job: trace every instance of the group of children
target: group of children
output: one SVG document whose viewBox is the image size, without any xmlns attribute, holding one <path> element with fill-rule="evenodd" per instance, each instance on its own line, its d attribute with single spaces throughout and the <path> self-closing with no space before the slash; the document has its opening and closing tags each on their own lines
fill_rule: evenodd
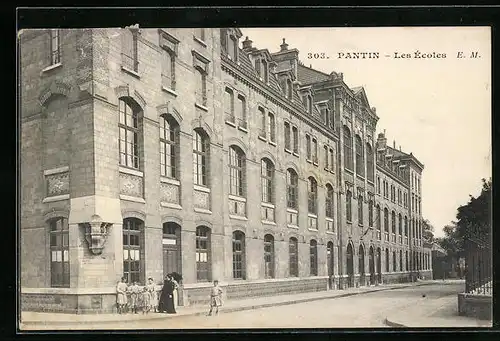
<svg viewBox="0 0 500 341">
<path fill-rule="evenodd" d="M 158 293 L 152 277 L 148 279 L 148 284 L 142 287 L 135 282 L 128 286 L 124 277 L 121 281 L 117 283 L 117 309 L 119 314 L 130 313 L 138 314 L 141 309 L 143 314 L 147 314 L 151 311 L 157 312 L 158 306 Z"/>
</svg>

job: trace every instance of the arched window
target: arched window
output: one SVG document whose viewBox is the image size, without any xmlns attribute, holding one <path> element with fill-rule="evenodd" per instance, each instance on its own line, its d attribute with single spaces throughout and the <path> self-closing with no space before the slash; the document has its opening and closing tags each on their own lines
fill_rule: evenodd
<svg viewBox="0 0 500 341">
<path fill-rule="evenodd" d="M 265 278 L 274 278 L 274 238 L 271 234 L 266 234 L 264 237 L 264 250 L 265 272 Z"/>
<path fill-rule="evenodd" d="M 243 197 L 245 196 L 245 185 L 244 187 L 245 179 L 245 155 L 242 150 L 238 147 L 233 145 L 229 149 L 229 164 L 230 186 L 230 194 L 233 195 Z"/>
<path fill-rule="evenodd" d="M 386 272 L 389 272 L 390 271 L 389 266 L 390 259 L 389 254 L 389 249 L 386 248 L 385 251 L 385 267 Z"/>
<path fill-rule="evenodd" d="M 51 283 L 51 287 L 70 287 L 70 274 L 69 251 L 69 232 L 68 219 L 63 217 L 52 218 L 48 223 L 50 228 L 50 261 Z"/>
<path fill-rule="evenodd" d="M 160 118 L 160 175 L 171 178 L 179 179 L 178 169 L 179 170 L 178 164 L 179 160 L 179 137 L 180 129 L 178 123 L 169 115 L 162 115 Z"/>
<path fill-rule="evenodd" d="M 308 177 L 308 212 L 312 214 L 317 214 L 317 199 L 318 195 L 317 188 L 317 184 L 316 180 L 312 177 Z"/>
<path fill-rule="evenodd" d="M 374 182 L 374 161 L 373 150 L 371 146 L 367 142 L 366 147 L 366 152 L 367 176 L 367 180 Z"/>
<path fill-rule="evenodd" d="M 373 227 L 373 199 L 370 198 L 369 200 L 368 207 L 369 208 L 368 212 L 369 214 L 368 219 L 369 227 Z"/>
<path fill-rule="evenodd" d="M 398 225 L 399 235 L 402 235 L 403 232 L 402 227 L 402 216 L 400 213 L 398 216 Z"/>
<path fill-rule="evenodd" d="M 209 154 L 210 142 L 208 137 L 205 132 L 201 129 L 195 129 L 193 133 L 193 166 L 194 184 L 208 187 L 209 183 L 208 181 L 209 175 Z"/>
<path fill-rule="evenodd" d="M 344 167 L 350 170 L 353 170 L 353 155 L 352 136 L 350 131 L 348 127 L 344 126 L 343 132 L 344 154 Z"/>
<path fill-rule="evenodd" d="M 196 229 L 196 263 L 197 281 L 202 282 L 211 281 L 211 270 L 210 266 L 211 258 L 210 256 L 211 252 L 211 232 L 209 228 L 205 226 L 198 226 Z"/>
<path fill-rule="evenodd" d="M 363 219 L 364 221 L 363 212 L 363 197 L 364 196 L 360 195 L 358 197 L 358 223 L 359 225 L 363 225 Z"/>
<path fill-rule="evenodd" d="M 364 155 L 363 144 L 359 135 L 356 135 L 355 138 L 356 159 L 356 173 L 359 175 L 363 176 L 365 175 L 364 164 Z"/>
<path fill-rule="evenodd" d="M 298 209 L 298 176 L 294 169 L 289 168 L 288 170 L 287 168 L 287 207 L 290 208 L 294 209 Z"/>
<path fill-rule="evenodd" d="M 270 203 L 274 203 L 274 193 L 273 189 L 274 175 L 274 166 L 272 162 L 266 158 L 261 159 L 261 186 L 262 202 Z"/>
<path fill-rule="evenodd" d="M 122 98 L 119 101 L 119 143 L 120 165 L 138 169 L 139 167 L 139 135 L 140 133 L 138 123 L 138 109 L 133 109 L 131 105 Z"/>
<path fill-rule="evenodd" d="M 349 190 L 347 190 L 346 193 L 346 217 L 347 221 L 351 222 L 352 220 L 352 192 Z"/>
<path fill-rule="evenodd" d="M 407 250 L 405 253 L 405 267 L 406 271 L 409 271 L 409 255 Z"/>
<path fill-rule="evenodd" d="M 376 227 L 379 232 L 381 229 L 381 210 L 380 205 L 377 204 L 376 209 Z"/>
<path fill-rule="evenodd" d="M 296 238 L 292 237 L 289 240 L 289 271 L 290 277 L 298 277 L 298 242 Z"/>
<path fill-rule="evenodd" d="M 404 232 L 405 236 L 408 236 L 408 220 L 406 215 L 404 218 Z"/>
<path fill-rule="evenodd" d="M 124 276 L 127 280 L 128 283 L 136 282 L 140 283 L 143 278 L 141 258 L 143 254 L 142 249 L 143 245 L 143 241 L 141 241 L 142 235 L 143 223 L 140 219 L 134 218 L 125 218 L 123 221 L 123 266 Z"/>
<path fill-rule="evenodd" d="M 391 214 L 391 223 L 392 233 L 395 234 L 396 232 L 396 216 L 395 211 L 392 211 Z"/>
<path fill-rule="evenodd" d="M 385 232 L 389 232 L 389 212 L 387 208 L 384 208 L 384 230 Z"/>
<path fill-rule="evenodd" d="M 335 217 L 334 216 L 334 192 L 333 188 L 330 184 L 326 184 L 326 196 L 325 209 L 326 217 L 331 218 Z"/>
<path fill-rule="evenodd" d="M 393 272 L 396 272 L 397 270 L 397 258 L 396 251 L 394 251 L 393 254 Z"/>
<path fill-rule="evenodd" d="M 403 252 L 404 251 L 400 250 L 399 258 L 400 270 L 401 271 L 403 271 Z"/>
<path fill-rule="evenodd" d="M 318 262 L 317 243 L 314 239 L 310 241 L 310 275 L 313 276 L 317 276 L 318 274 Z"/>
<path fill-rule="evenodd" d="M 245 279 L 245 234 L 240 231 L 234 231 L 233 234 L 233 238 L 232 242 L 233 246 L 233 279 Z"/>
</svg>

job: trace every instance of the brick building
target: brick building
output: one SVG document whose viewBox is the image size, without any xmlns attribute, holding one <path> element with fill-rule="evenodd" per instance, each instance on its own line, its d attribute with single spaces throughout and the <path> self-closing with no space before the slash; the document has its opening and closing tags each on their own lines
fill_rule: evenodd
<svg viewBox="0 0 500 341">
<path fill-rule="evenodd" d="M 23 309 L 75 312 L 113 311 L 115 286 L 120 277 L 143 283 L 148 276 L 160 281 L 166 273 L 175 271 L 183 274 L 183 304 L 206 302 L 211 279 L 217 279 L 227 286 L 227 298 L 344 288 L 350 286 L 409 280 L 412 269 L 430 273 L 429 250 L 424 250 L 421 237 L 420 182 L 423 166 L 414 156 L 386 145 L 384 133 L 376 136 L 377 115 L 363 88 L 348 88 L 340 72 L 327 74 L 305 67 L 299 60 L 299 52 L 284 41 L 276 52 L 259 49 L 237 29 L 141 29 L 134 27 L 121 29 L 24 30 L 20 35 L 21 194 L 21 293 Z M 387 183 L 388 192 L 382 191 L 380 183 Z"/>
</svg>

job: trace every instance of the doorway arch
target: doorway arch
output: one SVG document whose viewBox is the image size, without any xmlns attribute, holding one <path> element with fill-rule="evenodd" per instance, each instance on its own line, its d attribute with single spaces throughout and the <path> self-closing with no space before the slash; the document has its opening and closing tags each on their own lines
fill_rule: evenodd
<svg viewBox="0 0 500 341">
<path fill-rule="evenodd" d="M 365 284 L 365 265 L 364 252 L 364 248 L 362 244 L 359 246 L 358 255 L 358 271 L 360 275 L 360 286 L 364 286 Z"/>
<path fill-rule="evenodd" d="M 376 260 L 376 262 L 377 266 L 376 265 L 377 279 L 377 283 L 381 283 L 382 281 L 381 261 L 381 249 L 379 246 L 377 249 Z"/>
<path fill-rule="evenodd" d="M 354 277 L 353 256 L 353 250 L 352 243 L 349 243 L 347 247 L 346 257 L 347 259 L 347 269 L 348 283 L 348 287 L 353 287 L 354 285 Z"/>
<path fill-rule="evenodd" d="M 376 277 L 375 270 L 375 261 L 374 256 L 375 258 L 373 246 L 370 246 L 369 251 L 369 264 L 370 280 L 370 284 L 373 285 L 375 284 L 375 279 L 376 281 L 375 275 Z"/>
</svg>

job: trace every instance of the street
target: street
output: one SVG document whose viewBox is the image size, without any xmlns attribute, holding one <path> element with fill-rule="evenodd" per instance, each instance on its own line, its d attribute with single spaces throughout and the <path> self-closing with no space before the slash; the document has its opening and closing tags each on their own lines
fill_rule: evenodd
<svg viewBox="0 0 500 341">
<path fill-rule="evenodd" d="M 456 294 L 464 290 L 464 283 L 443 285 L 436 284 L 370 293 L 339 298 L 327 299 L 302 303 L 228 313 L 224 313 L 222 308 L 218 316 L 188 316 L 168 317 L 150 320 L 144 320 L 121 322 L 97 323 L 90 326 L 79 326 L 83 329 L 208 329 L 225 328 L 229 329 L 248 328 L 358 328 L 364 327 L 371 328 L 387 328 L 384 322 L 387 315 L 402 312 L 407 308 L 419 305 L 424 307 L 426 303 L 446 296 L 455 297 L 450 304 L 456 301 Z M 47 326 L 48 329 L 79 329 L 75 326 L 66 327 Z"/>
</svg>

